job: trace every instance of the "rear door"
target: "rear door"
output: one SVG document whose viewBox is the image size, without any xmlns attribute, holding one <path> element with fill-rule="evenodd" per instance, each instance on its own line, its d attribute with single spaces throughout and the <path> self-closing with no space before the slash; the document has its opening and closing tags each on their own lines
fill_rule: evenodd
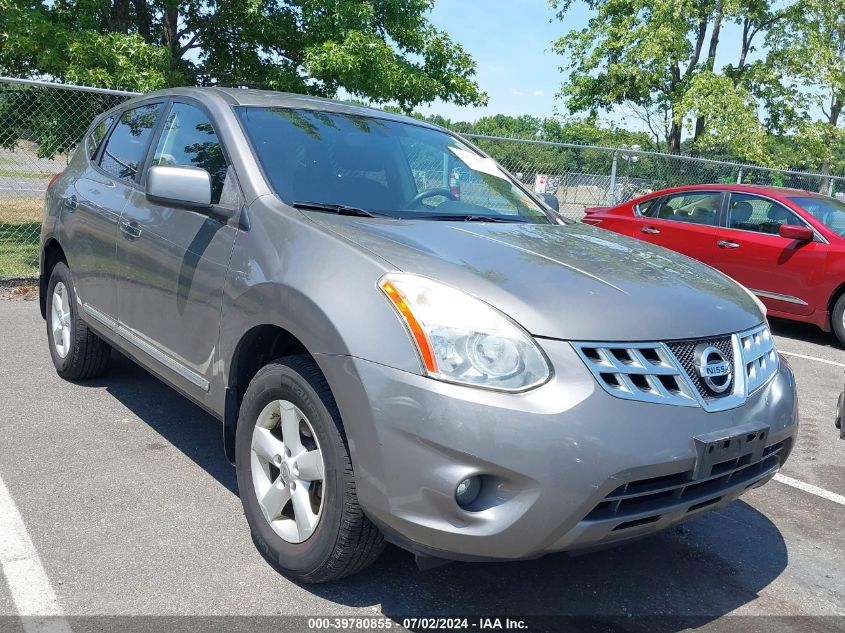
<svg viewBox="0 0 845 633">
<path fill-rule="evenodd" d="M 723 193 L 718 191 L 702 191 L 696 190 L 665 195 L 637 211 L 638 232 L 635 236 L 646 241 L 671 249 L 708 264 L 712 261 L 715 249 L 715 234 Z"/>
<path fill-rule="evenodd" d="M 70 238 L 67 242 L 71 250 L 68 254 L 72 264 L 77 295 L 87 315 L 108 325 L 113 324 L 117 313 L 117 293 L 115 248 L 119 218 L 124 206 L 137 186 L 135 179 L 138 167 L 143 161 L 147 145 L 161 109 L 161 102 L 133 108 L 103 120 L 94 129 L 86 142 L 84 150 L 89 152 L 89 166 L 67 191 L 63 204 L 63 218 Z M 112 127 L 111 133 L 101 148 L 103 138 Z M 119 121 L 112 125 L 119 115 Z"/>
<path fill-rule="evenodd" d="M 804 242 L 781 237 L 778 229 L 783 224 L 810 226 L 793 211 L 779 202 L 759 195 L 730 192 L 723 225 L 716 229 L 716 246 L 713 266 L 752 290 L 773 311 L 809 316 L 815 310 L 811 298 L 817 295 L 817 286 L 822 280 L 829 245 L 818 234 L 814 241 Z"/>
<path fill-rule="evenodd" d="M 645 235 L 640 231 L 643 227 L 643 217 L 654 203 L 658 205 L 663 196 L 658 196 L 635 203 L 631 202 L 624 203 L 615 207 L 605 208 L 596 207 L 592 213 L 590 208 L 583 209 L 586 215 L 581 221 L 586 224 L 597 226 L 601 228 L 639 239 L 644 239 Z"/>
<path fill-rule="evenodd" d="M 223 284 L 237 229 L 234 222 L 225 224 L 197 210 L 169 206 L 148 200 L 143 189 L 134 191 L 120 219 L 121 233 L 118 242 L 118 315 L 122 333 L 139 349 L 173 372 L 172 379 L 201 400 L 210 389 L 210 377 L 218 339 Z M 224 150 L 210 119 L 199 104 L 173 100 L 151 152 L 150 165 L 171 165 L 199 167 L 209 172 L 212 180 L 212 203 L 239 209 L 240 196 L 234 175 L 230 174 Z"/>
</svg>

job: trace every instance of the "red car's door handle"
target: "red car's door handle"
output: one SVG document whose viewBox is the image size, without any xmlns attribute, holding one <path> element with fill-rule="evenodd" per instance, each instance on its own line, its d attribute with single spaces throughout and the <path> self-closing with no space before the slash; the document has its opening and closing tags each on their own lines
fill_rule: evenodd
<svg viewBox="0 0 845 633">
<path fill-rule="evenodd" d="M 735 249 L 740 247 L 740 244 L 732 241 L 725 240 L 721 240 L 716 243 L 720 248 Z"/>
<path fill-rule="evenodd" d="M 642 228 L 641 227 L 641 232 L 647 234 L 660 234 L 660 230 L 653 227 L 647 226 Z"/>
</svg>

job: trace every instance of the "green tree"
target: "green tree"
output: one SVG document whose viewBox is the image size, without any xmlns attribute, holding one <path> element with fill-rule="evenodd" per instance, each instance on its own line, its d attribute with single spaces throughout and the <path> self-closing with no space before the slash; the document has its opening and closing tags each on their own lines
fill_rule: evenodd
<svg viewBox="0 0 845 633">
<path fill-rule="evenodd" d="M 354 95 L 379 102 L 396 101 L 404 110 L 437 99 L 464 104 L 484 104 L 487 98 L 474 81 L 475 65 L 469 54 L 426 19 L 434 0 L 0 0 L 0 72 L 22 76 L 50 76 L 58 80 L 94 82 L 103 87 L 143 90 L 177 84 L 244 86 L 332 96 L 342 87 Z"/>
<path fill-rule="evenodd" d="M 750 135 L 757 143 L 763 132 L 757 116 L 755 96 L 743 82 L 748 69 L 747 58 L 754 46 L 755 38 L 769 26 L 774 17 L 763 0 L 674 0 L 668 3 L 649 0 L 587 0 L 586 4 L 593 13 L 585 29 L 569 31 L 554 43 L 554 49 L 568 60 L 562 70 L 570 74 L 561 92 L 570 110 L 577 112 L 595 112 L 625 105 L 635 109 L 657 138 L 662 131 L 669 153 L 680 153 L 683 128 L 686 122 L 693 137 L 692 149 L 704 148 L 715 137 L 734 144 L 739 153 L 746 152 Z M 729 21 L 743 25 L 743 37 L 739 60 L 720 74 L 714 66 L 723 26 Z M 550 0 L 560 19 L 565 18 L 576 0 Z M 759 160 L 763 155 L 763 146 L 758 143 L 745 158 Z M 749 136 L 748 126 L 755 128 Z"/>
<path fill-rule="evenodd" d="M 774 70 L 765 83 L 775 97 L 773 108 L 798 142 L 793 144 L 794 158 L 803 168 L 816 169 L 826 174 L 845 169 L 845 131 L 842 127 L 842 112 L 845 105 L 845 0 L 800 0 L 786 11 L 785 18 L 768 33 L 767 42 L 769 50 L 767 59 Z M 821 184 L 821 191 L 826 191 L 828 182 Z"/>
</svg>

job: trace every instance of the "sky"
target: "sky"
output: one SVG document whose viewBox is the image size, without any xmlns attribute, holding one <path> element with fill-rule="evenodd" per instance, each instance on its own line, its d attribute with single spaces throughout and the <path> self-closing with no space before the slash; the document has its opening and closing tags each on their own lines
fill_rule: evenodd
<svg viewBox="0 0 845 633">
<path fill-rule="evenodd" d="M 417 108 L 422 112 L 436 114 L 455 120 L 471 121 L 488 114 L 503 114 L 516 115 L 528 113 L 540 116 L 549 116 L 563 104 L 554 98 L 560 87 L 562 58 L 551 50 L 553 41 L 569 28 L 581 28 L 586 24 L 587 14 L 582 8 L 578 15 L 564 23 L 556 20 L 547 0 L 436 0 L 430 19 L 434 26 L 445 31 L 471 55 L 477 64 L 476 81 L 489 96 L 488 107 L 464 107 L 436 102 L 430 106 Z"/>
<path fill-rule="evenodd" d="M 437 0 L 429 17 L 434 26 L 445 31 L 471 55 L 477 64 L 476 82 L 490 96 L 487 107 L 464 107 L 439 101 L 416 109 L 427 114 L 438 114 L 453 120 L 474 121 L 483 116 L 497 114 L 519 115 L 524 114 L 545 117 L 558 113 L 564 116 L 570 116 L 562 100 L 556 97 L 566 76 L 560 69 L 566 60 L 552 51 L 552 43 L 569 30 L 584 28 L 591 16 L 584 3 L 575 2 L 563 22 L 557 19 L 547 0 Z M 739 55 L 740 29 L 735 25 L 727 25 L 722 29 L 716 67 L 735 62 Z M 601 116 L 605 121 L 619 124 L 631 129 L 641 129 L 642 124 L 619 111 Z"/>
</svg>

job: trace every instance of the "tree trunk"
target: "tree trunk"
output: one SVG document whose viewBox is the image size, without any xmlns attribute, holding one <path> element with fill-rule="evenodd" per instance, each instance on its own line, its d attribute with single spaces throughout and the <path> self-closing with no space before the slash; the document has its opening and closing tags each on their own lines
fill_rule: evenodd
<svg viewBox="0 0 845 633">
<path fill-rule="evenodd" d="M 124 34 L 128 33 L 129 27 L 129 0 L 114 0 L 109 15 L 108 27 L 110 32 L 122 33 Z"/>
<path fill-rule="evenodd" d="M 172 69 L 176 67 L 181 56 L 181 48 L 178 33 L 178 24 L 179 6 L 178 1 L 169 0 L 165 5 L 163 16 L 163 42 L 170 52 L 170 61 Z"/>
<path fill-rule="evenodd" d="M 707 60 L 705 65 L 705 69 L 710 72 L 714 71 L 716 55 L 719 41 L 721 25 L 723 17 L 722 0 L 717 0 L 715 9 L 715 13 L 712 32 L 710 40 Z M 696 143 L 705 130 L 705 119 L 702 115 L 696 118 L 693 145 L 695 148 Z"/>
<path fill-rule="evenodd" d="M 671 119 L 671 123 L 666 135 L 667 147 L 667 151 L 672 154 L 681 154 L 681 146 L 682 122 L 677 116 L 673 105 L 669 111 Z M 672 95 L 681 80 L 681 74 L 679 65 L 677 60 L 673 60 L 670 70 L 670 83 L 668 93 L 669 100 L 672 101 Z"/>
<path fill-rule="evenodd" d="M 681 135 L 682 129 L 681 125 L 673 121 L 669 129 L 666 140 L 668 153 L 673 154 L 681 154 Z"/>
<path fill-rule="evenodd" d="M 147 5 L 147 0 L 132 0 L 136 11 L 138 30 L 138 32 L 147 43 L 152 43 L 151 20 L 149 9 Z"/>
<path fill-rule="evenodd" d="M 743 20 L 743 32 L 742 37 L 741 50 L 737 66 L 737 70 L 741 73 L 744 69 L 747 56 L 750 51 L 753 36 L 751 19 L 747 17 Z"/>
<path fill-rule="evenodd" d="M 828 153 L 823 161 L 820 168 L 820 172 L 823 176 L 819 189 L 819 193 L 826 195 L 830 192 L 831 179 L 829 178 L 832 168 L 832 162 L 831 155 L 834 149 L 830 147 Z M 836 128 L 842 110 L 845 103 L 842 96 L 837 95 L 832 99 L 830 112 L 828 118 L 828 122 L 832 128 Z"/>
</svg>

